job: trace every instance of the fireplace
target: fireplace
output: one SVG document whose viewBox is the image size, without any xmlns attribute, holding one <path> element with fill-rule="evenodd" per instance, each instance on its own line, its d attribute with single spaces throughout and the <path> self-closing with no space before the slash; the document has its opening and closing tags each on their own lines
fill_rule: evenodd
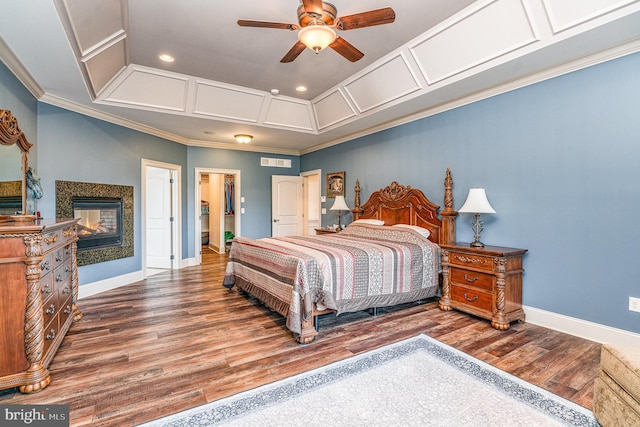
<svg viewBox="0 0 640 427">
<path fill-rule="evenodd" d="M 72 199 L 74 218 L 79 218 L 78 227 L 78 238 L 77 247 L 79 251 L 118 246 L 123 245 L 123 226 L 122 222 L 123 214 L 123 202 L 121 198 L 85 197 L 73 197 Z"/>
<path fill-rule="evenodd" d="M 63 181 L 56 180 L 56 218 L 79 218 L 78 234 L 79 238 L 77 256 L 78 266 L 100 263 L 134 256 L 134 187 L 109 184 Z M 74 206 L 76 202 L 89 202 L 89 204 Z"/>
</svg>

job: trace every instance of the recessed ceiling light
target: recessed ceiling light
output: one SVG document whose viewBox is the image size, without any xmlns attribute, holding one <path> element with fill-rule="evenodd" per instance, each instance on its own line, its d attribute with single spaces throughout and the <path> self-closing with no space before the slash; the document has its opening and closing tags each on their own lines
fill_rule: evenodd
<svg viewBox="0 0 640 427">
<path fill-rule="evenodd" d="M 211 131 L 207 131 L 209 130 L 205 131 L 204 130 L 204 134 L 211 135 L 215 132 Z"/>
<path fill-rule="evenodd" d="M 303 92 L 307 90 L 306 86 L 301 85 L 296 87 L 296 91 L 301 92 Z"/>
<path fill-rule="evenodd" d="M 174 62 L 175 58 L 172 56 L 168 54 L 162 54 L 160 55 L 159 56 L 160 60 L 164 61 L 165 62 Z"/>
</svg>

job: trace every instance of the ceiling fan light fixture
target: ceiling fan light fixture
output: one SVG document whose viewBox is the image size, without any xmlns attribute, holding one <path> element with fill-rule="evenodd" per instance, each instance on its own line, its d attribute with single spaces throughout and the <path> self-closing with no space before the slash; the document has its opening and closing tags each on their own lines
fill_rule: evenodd
<svg viewBox="0 0 640 427">
<path fill-rule="evenodd" d="M 253 136 L 248 134 L 238 134 L 234 135 L 234 137 L 237 142 L 241 144 L 246 144 L 250 142 L 252 140 Z"/>
<path fill-rule="evenodd" d="M 317 53 L 330 45 L 336 40 L 337 36 L 334 30 L 328 26 L 315 24 L 311 24 L 299 30 L 298 37 L 299 41 L 303 43 L 307 47 Z"/>
</svg>

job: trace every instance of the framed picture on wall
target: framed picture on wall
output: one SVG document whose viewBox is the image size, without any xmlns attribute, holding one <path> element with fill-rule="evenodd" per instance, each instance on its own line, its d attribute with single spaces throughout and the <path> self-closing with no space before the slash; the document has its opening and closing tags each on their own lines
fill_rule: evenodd
<svg viewBox="0 0 640 427">
<path fill-rule="evenodd" d="M 345 172 L 344 171 L 340 172 L 327 173 L 326 192 L 328 197 L 344 196 L 345 194 L 344 183 L 345 185 Z"/>
</svg>

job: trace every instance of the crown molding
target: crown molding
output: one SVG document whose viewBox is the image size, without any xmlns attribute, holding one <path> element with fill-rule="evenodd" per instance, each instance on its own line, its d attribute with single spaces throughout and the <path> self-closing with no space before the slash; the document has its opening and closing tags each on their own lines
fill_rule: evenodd
<svg viewBox="0 0 640 427">
<path fill-rule="evenodd" d="M 44 91 L 16 56 L 0 35 L 0 59 L 33 96 L 37 99 L 41 98 L 45 93 Z"/>
</svg>

